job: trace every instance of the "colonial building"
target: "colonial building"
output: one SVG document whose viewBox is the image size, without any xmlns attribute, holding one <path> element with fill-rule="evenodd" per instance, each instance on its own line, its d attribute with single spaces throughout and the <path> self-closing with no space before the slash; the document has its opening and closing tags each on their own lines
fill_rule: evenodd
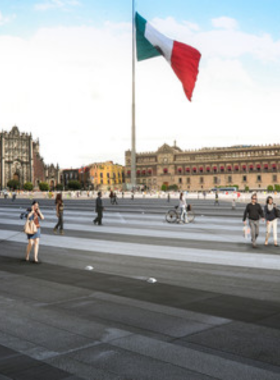
<svg viewBox="0 0 280 380">
<path fill-rule="evenodd" d="M 3 131 L 0 135 L 0 157 L 1 161 L 0 170 L 0 184 L 2 189 L 7 187 L 7 182 L 12 179 L 15 179 L 19 181 L 21 187 L 27 182 L 31 182 L 35 188 L 38 188 L 39 183 L 47 180 L 55 186 L 59 183 L 59 170 L 58 166 L 54 167 L 53 165 L 49 166 L 45 165 L 43 159 L 40 155 L 40 149 L 39 140 L 33 141 L 31 134 L 23 133 L 20 132 L 17 126 L 14 126 L 10 132 Z"/>
<path fill-rule="evenodd" d="M 56 165 L 50 164 L 52 165 L 45 165 L 45 178 L 44 182 L 47 182 L 49 185 L 50 190 L 54 190 L 58 184 L 61 184 L 60 176 L 61 174 L 61 170 L 60 170 L 58 165 L 54 166 Z"/>
<path fill-rule="evenodd" d="M 93 187 L 90 181 L 90 170 L 89 166 L 84 166 L 79 169 L 79 180 L 83 189 L 92 189 Z"/>
<path fill-rule="evenodd" d="M 79 169 L 63 169 L 61 173 L 61 182 L 65 190 L 67 188 L 69 180 L 70 181 L 74 181 L 72 180 L 78 181 L 80 180 L 79 175 Z"/>
<path fill-rule="evenodd" d="M 90 175 L 90 181 L 95 189 L 103 189 L 107 190 L 109 188 L 121 187 L 124 181 L 123 174 L 123 165 L 115 164 L 111 161 L 107 161 L 100 163 L 94 163 L 89 165 Z"/>
<path fill-rule="evenodd" d="M 275 185 L 280 183 L 280 144 L 253 146 L 235 146 L 223 148 L 204 148 L 197 150 L 182 151 L 174 142 L 174 146 L 164 145 L 154 152 L 140 153 L 136 155 L 136 172 L 138 185 L 145 185 L 151 189 L 161 189 L 162 185 L 170 186 L 176 184 L 180 190 L 197 191 L 209 190 L 217 186 L 230 187 L 238 184 L 240 190 L 250 189 L 255 190 L 267 189 L 268 185 Z M 131 150 L 130 150 L 125 153 L 125 180 L 129 185 L 130 181 Z"/>
</svg>

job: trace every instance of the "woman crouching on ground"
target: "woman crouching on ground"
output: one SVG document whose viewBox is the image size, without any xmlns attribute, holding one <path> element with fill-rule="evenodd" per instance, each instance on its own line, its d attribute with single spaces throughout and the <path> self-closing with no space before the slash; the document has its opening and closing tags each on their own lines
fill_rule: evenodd
<svg viewBox="0 0 280 380">
<path fill-rule="evenodd" d="M 37 232 L 36 233 L 32 235 L 28 234 L 27 236 L 29 241 L 28 244 L 26 252 L 26 261 L 29 261 L 31 249 L 34 244 L 34 263 L 38 263 L 39 240 L 40 238 L 40 225 L 39 220 L 44 220 L 44 217 L 39 208 L 39 204 L 37 201 L 33 201 L 31 209 L 31 212 L 28 214 L 27 219 L 32 220 L 34 220 L 34 222 L 37 228 Z"/>
<path fill-rule="evenodd" d="M 273 199 L 270 195 L 267 198 L 266 204 L 264 208 L 264 213 L 266 221 L 267 226 L 266 230 L 266 234 L 265 245 L 268 245 L 268 240 L 270 235 L 271 227 L 273 227 L 273 232 L 274 244 L 276 247 L 278 246 L 277 241 L 277 225 L 278 211 L 276 207 L 273 203 Z"/>
</svg>

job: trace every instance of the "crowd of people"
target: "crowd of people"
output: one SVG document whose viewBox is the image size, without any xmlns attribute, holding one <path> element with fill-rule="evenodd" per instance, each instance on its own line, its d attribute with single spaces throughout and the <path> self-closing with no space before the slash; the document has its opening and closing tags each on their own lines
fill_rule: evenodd
<svg viewBox="0 0 280 380">
<path fill-rule="evenodd" d="M 266 222 L 266 232 L 264 245 L 267 246 L 272 228 L 273 232 L 274 247 L 278 247 L 277 236 L 277 222 L 280 215 L 280 211 L 275 204 L 272 196 L 267 197 L 265 206 L 263 208 L 258 201 L 257 195 L 255 192 L 251 197 L 251 202 L 246 205 L 243 216 L 244 229 L 245 227 L 246 229 L 247 219 L 249 224 L 252 246 L 254 248 L 258 247 L 256 243 L 259 236 L 259 224 L 261 219 Z M 26 255 L 25 260 L 30 262 L 30 254 L 33 247 L 34 247 L 34 262 L 38 264 L 39 240 L 40 242 L 41 230 L 40 221 L 44 220 L 44 216 L 40 209 L 38 201 L 34 200 L 31 207 L 26 212 L 21 215 L 22 218 L 26 218 L 27 222 L 32 222 L 34 225 L 34 233 L 27 233 L 28 244 L 26 250 Z M 59 231 L 59 234 L 64 235 L 63 223 L 64 203 L 62 197 L 62 193 L 57 193 L 55 201 L 57 221 L 53 231 L 56 235 Z M 102 197 L 102 192 L 98 192 L 95 202 L 95 206 L 96 218 L 92 221 L 96 225 L 102 225 L 103 213 L 104 209 Z M 178 206 L 180 213 L 181 221 L 183 221 L 188 210 L 188 206 L 185 195 L 182 191 L 179 197 L 179 202 Z M 111 192 L 109 196 L 111 204 L 117 204 L 117 197 L 115 193 Z M 215 205 L 219 202 L 218 195 L 215 198 Z"/>
</svg>

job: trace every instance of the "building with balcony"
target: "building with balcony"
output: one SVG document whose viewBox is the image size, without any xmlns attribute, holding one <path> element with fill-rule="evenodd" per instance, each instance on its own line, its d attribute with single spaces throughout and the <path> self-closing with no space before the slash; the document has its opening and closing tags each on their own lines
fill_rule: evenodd
<svg viewBox="0 0 280 380">
<path fill-rule="evenodd" d="M 98 189 L 102 189 L 106 190 L 111 189 L 120 189 L 124 181 L 124 177 L 123 172 L 124 169 L 122 165 L 115 164 L 111 161 L 105 161 L 107 162 L 96 163 L 92 163 L 89 167 L 89 173 L 90 181 L 93 186 L 95 190 Z"/>
<path fill-rule="evenodd" d="M 269 184 L 273 186 L 280 183 L 280 144 L 252 146 L 246 146 L 244 145 L 220 148 L 204 148 L 197 150 L 190 150 L 184 151 L 177 146 L 175 141 L 173 146 L 165 144 L 156 151 L 152 152 L 140 153 L 136 154 L 136 167 L 137 185 L 144 185 L 149 188 L 156 190 L 161 189 L 162 185 L 170 186 L 176 184 L 180 190 L 195 191 L 206 191 L 218 186 L 228 187 L 238 185 L 240 190 L 244 190 L 248 187 L 251 190 L 265 190 Z M 131 166 L 131 150 L 125 151 L 125 183 L 130 184 Z"/>
</svg>

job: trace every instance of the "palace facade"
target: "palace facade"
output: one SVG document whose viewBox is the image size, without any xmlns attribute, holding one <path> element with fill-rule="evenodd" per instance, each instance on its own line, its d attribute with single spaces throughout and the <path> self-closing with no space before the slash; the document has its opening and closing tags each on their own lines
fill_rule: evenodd
<svg viewBox="0 0 280 380">
<path fill-rule="evenodd" d="M 18 180 L 22 189 L 24 183 L 31 182 L 36 190 L 38 187 L 40 182 L 48 182 L 52 190 L 60 182 L 59 167 L 52 165 L 45 165 L 43 158 L 40 155 L 40 147 L 39 140 L 33 141 L 31 134 L 23 133 L 20 132 L 17 126 L 14 126 L 10 132 L 4 131 L 0 133 L 0 158 L 1 162 L 0 167 L 0 185 L 1 189 L 6 188 L 8 181 L 13 179 Z"/>
<path fill-rule="evenodd" d="M 182 151 L 175 143 L 172 147 L 167 144 L 162 145 L 156 152 L 138 153 L 136 156 L 136 167 L 137 185 L 144 185 L 151 189 L 157 190 L 161 189 L 162 185 L 170 186 L 176 184 L 180 190 L 195 191 L 207 191 L 218 186 L 229 187 L 238 185 L 240 190 L 244 190 L 248 188 L 251 190 L 265 190 L 269 184 L 273 186 L 280 183 L 280 144 L 253 146 L 236 146 L 221 148 L 204 148 L 197 150 Z M 131 173 L 131 150 L 125 151 L 125 181 L 128 185 L 131 181 L 130 177 Z"/>
</svg>

